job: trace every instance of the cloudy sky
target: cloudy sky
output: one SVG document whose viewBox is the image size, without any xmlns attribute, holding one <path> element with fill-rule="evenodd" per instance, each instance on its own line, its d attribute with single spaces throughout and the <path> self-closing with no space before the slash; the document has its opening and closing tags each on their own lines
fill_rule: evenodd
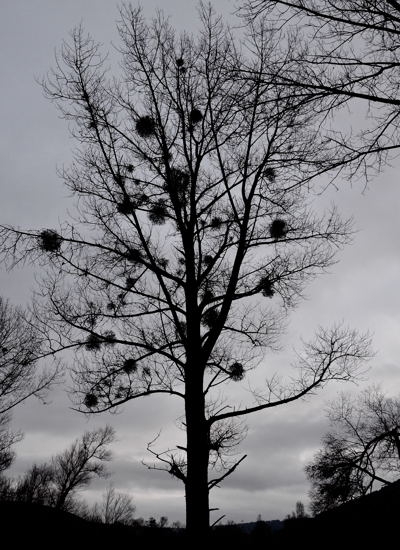
<svg viewBox="0 0 400 550">
<path fill-rule="evenodd" d="M 319 325 L 327 326 L 342 319 L 351 326 L 373 334 L 376 353 L 367 376 L 356 386 L 332 385 L 306 401 L 250 417 L 248 423 L 248 434 L 240 449 L 248 458 L 223 486 L 212 494 L 212 504 L 229 519 L 251 521 L 260 513 L 264 519 L 282 518 L 293 509 L 297 500 L 307 501 L 308 484 L 302 469 L 319 447 L 320 439 L 327 427 L 324 411 L 328 402 L 341 390 L 357 392 L 371 383 L 380 383 L 387 394 L 396 395 L 400 386 L 400 292 L 399 218 L 400 189 L 398 178 L 399 161 L 394 163 L 365 187 L 365 181 L 360 181 L 351 186 L 345 181 L 323 200 L 336 202 L 344 216 L 353 216 L 358 230 L 353 242 L 339 257 L 339 262 L 323 277 L 308 286 L 306 299 L 290 317 L 281 352 L 267 356 L 265 360 L 272 372 L 289 363 L 301 338 L 308 339 Z M 64 219 L 71 202 L 56 173 L 56 168 L 70 162 L 73 145 L 66 123 L 59 119 L 55 108 L 44 98 L 37 79 L 44 75 L 54 62 L 54 50 L 73 26 L 82 21 L 96 39 L 107 45 L 116 40 L 115 25 L 118 3 L 112 0 L 0 0 L 0 66 L 1 84 L 0 119 L 0 222 L 31 228 L 53 227 Z M 31 401 L 14 412 L 13 425 L 25 433 L 25 438 L 17 447 L 18 458 L 11 473 L 17 476 L 33 463 L 43 461 L 66 446 L 86 429 L 110 423 L 117 428 L 118 440 L 114 445 L 113 481 L 117 489 L 131 493 L 137 506 L 137 516 L 166 515 L 171 521 L 184 519 L 183 487 L 167 475 L 146 469 L 141 462 L 152 459 L 146 454 L 146 444 L 161 430 L 161 440 L 174 442 L 176 435 L 175 420 L 181 413 L 173 401 L 159 397 L 129 404 L 117 415 L 106 415 L 90 419 L 70 410 L 70 402 L 61 388 L 50 394 L 47 404 Z M 196 2 L 192 0 L 145 0 L 145 12 L 151 16 L 157 7 L 163 8 L 178 29 L 194 29 L 196 24 Z M 25 304 L 34 285 L 34 269 L 28 266 L 10 274 L 0 269 L 0 293 L 16 304 Z M 229 0 L 216 0 L 213 5 L 228 17 L 234 6 Z M 96 482 L 86 496 L 90 500 L 98 499 L 105 482 Z"/>
</svg>

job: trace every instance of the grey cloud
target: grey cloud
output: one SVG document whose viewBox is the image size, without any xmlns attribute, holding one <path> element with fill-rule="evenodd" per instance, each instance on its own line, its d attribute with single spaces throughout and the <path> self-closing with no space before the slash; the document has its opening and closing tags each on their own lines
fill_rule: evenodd
<svg viewBox="0 0 400 550">
<path fill-rule="evenodd" d="M 306 500 L 308 487 L 302 467 L 320 445 L 320 439 L 327 427 L 324 411 L 326 404 L 339 390 L 357 391 L 372 381 L 382 382 L 387 392 L 396 393 L 400 387 L 399 337 L 400 319 L 400 295 L 397 290 L 400 273 L 399 235 L 400 231 L 398 169 L 397 162 L 373 183 L 365 195 L 361 195 L 363 180 L 352 188 L 344 182 L 338 193 L 332 188 L 328 196 L 322 198 L 317 208 L 321 211 L 334 199 L 345 216 L 354 215 L 356 228 L 360 230 L 354 237 L 354 243 L 338 255 L 339 263 L 331 268 L 330 273 L 315 280 L 306 290 L 307 299 L 290 316 L 287 333 L 282 340 L 282 354 L 268 354 L 265 360 L 265 369 L 255 378 L 261 387 L 266 371 L 288 372 L 287 367 L 293 359 L 292 347 L 300 345 L 300 337 L 310 338 L 318 325 L 329 325 L 334 321 L 344 320 L 353 326 L 373 331 L 377 355 L 371 362 L 371 371 L 359 387 L 332 384 L 305 402 L 269 411 L 248 418 L 249 432 L 238 451 L 248 454 L 248 458 L 222 488 L 213 492 L 212 503 L 234 520 L 254 520 L 259 512 L 266 519 L 281 517 L 290 512 L 299 498 Z M 115 36 L 116 3 L 105 0 L 73 0 L 56 3 L 52 0 L 2 0 L 2 14 L 0 25 L 2 87 L 0 149 L 0 222 L 36 227 L 56 226 L 63 219 L 70 204 L 67 194 L 56 174 L 56 165 L 69 165 L 74 144 L 69 138 L 65 121 L 59 120 L 54 106 L 44 99 L 34 77 L 44 75 L 53 62 L 53 50 L 81 18 L 94 36 L 107 45 Z M 128 404 L 118 415 L 105 415 L 89 418 L 70 410 L 70 402 L 60 389 L 49 395 L 48 406 L 32 400 L 15 411 L 13 425 L 26 433 L 25 439 L 16 447 L 18 458 L 11 473 L 19 475 L 34 461 L 41 462 L 63 449 L 86 430 L 109 423 L 117 428 L 118 440 L 113 446 L 115 458 L 111 465 L 114 482 L 119 490 L 128 490 L 136 501 L 139 516 L 167 514 L 171 519 L 183 519 L 184 500 L 182 489 L 169 475 L 146 469 L 139 461 L 152 458 L 146 452 L 146 444 L 161 430 L 159 449 L 182 440 L 182 433 L 175 428 L 175 418 L 182 413 L 181 405 L 173 399 L 150 399 Z M 28 266 L 11 274 L 0 271 L 1 294 L 21 304 L 29 299 L 35 270 Z M 195 21 L 195 0 L 186 3 L 183 11 L 181 0 L 165 2 L 153 0 L 145 2 L 148 15 L 158 4 L 173 15 L 173 24 L 190 29 Z M 106 482 L 99 481 L 86 493 L 89 500 L 98 498 Z M 217 0 L 212 5 L 227 12 L 233 7 L 230 0 Z"/>
</svg>

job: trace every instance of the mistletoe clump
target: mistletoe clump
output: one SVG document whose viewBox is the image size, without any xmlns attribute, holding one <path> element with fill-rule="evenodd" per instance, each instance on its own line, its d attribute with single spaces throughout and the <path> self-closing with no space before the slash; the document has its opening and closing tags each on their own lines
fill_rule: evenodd
<svg viewBox="0 0 400 550">
<path fill-rule="evenodd" d="M 223 221 L 221 217 L 217 216 L 216 216 L 212 218 L 210 224 L 211 229 L 219 229 L 222 225 Z"/>
<path fill-rule="evenodd" d="M 229 366 L 229 374 L 230 378 L 234 381 L 241 381 L 244 377 L 244 369 L 243 365 L 239 362 L 235 362 Z"/>
<path fill-rule="evenodd" d="M 130 374 L 134 373 L 137 369 L 137 362 L 136 360 L 132 358 L 129 358 L 125 360 L 123 364 L 122 369 L 126 374 Z"/>
<path fill-rule="evenodd" d="M 192 124 L 196 124 L 200 122 L 203 119 L 203 115 L 199 109 L 195 108 L 193 108 L 190 113 L 190 121 Z"/>
<path fill-rule="evenodd" d="M 181 57 L 176 59 L 176 65 L 179 67 L 183 67 L 184 63 L 184 59 Z"/>
<path fill-rule="evenodd" d="M 97 406 L 98 404 L 98 397 L 93 393 L 87 393 L 84 400 L 84 403 L 87 408 L 93 408 Z"/>
<path fill-rule="evenodd" d="M 41 232 L 39 236 L 39 245 L 42 250 L 48 252 L 57 252 L 61 248 L 62 238 L 55 230 L 47 229 Z"/>
<path fill-rule="evenodd" d="M 156 127 L 154 119 L 150 116 L 146 115 L 139 118 L 136 122 L 136 130 L 140 137 L 145 137 L 143 138 L 149 137 L 155 134 L 155 129 Z"/>
<path fill-rule="evenodd" d="M 95 351 L 99 350 L 102 342 L 101 338 L 96 334 L 91 333 L 87 338 L 85 344 L 85 348 L 89 351 Z"/>
<path fill-rule="evenodd" d="M 118 212 L 125 215 L 129 215 L 132 214 L 135 207 L 135 205 L 128 196 L 125 196 L 122 201 L 118 203 L 117 208 Z"/>
<path fill-rule="evenodd" d="M 158 201 L 150 207 L 148 215 L 149 219 L 153 224 L 158 225 L 162 225 L 166 220 L 167 213 L 167 209 L 166 205 L 164 201 Z"/>
<path fill-rule="evenodd" d="M 259 283 L 258 286 L 259 291 L 261 291 L 262 295 L 269 298 L 273 297 L 274 293 L 273 282 L 268 276 L 265 276 L 261 278 Z"/>
<path fill-rule="evenodd" d="M 135 264 L 141 262 L 143 258 L 140 250 L 135 248 L 130 248 L 126 255 L 127 259 L 131 262 Z"/>
<path fill-rule="evenodd" d="M 270 228 L 270 234 L 272 238 L 276 241 L 286 236 L 288 230 L 287 223 L 282 219 L 277 218 L 271 223 Z"/>
<path fill-rule="evenodd" d="M 276 173 L 275 169 L 271 167 L 267 167 L 264 171 L 263 174 L 266 179 L 273 183 L 275 181 L 276 177 Z"/>
<path fill-rule="evenodd" d="M 103 336 L 104 344 L 109 345 L 114 345 L 116 336 L 114 332 L 110 330 L 108 330 L 104 332 L 102 336 Z"/>
</svg>

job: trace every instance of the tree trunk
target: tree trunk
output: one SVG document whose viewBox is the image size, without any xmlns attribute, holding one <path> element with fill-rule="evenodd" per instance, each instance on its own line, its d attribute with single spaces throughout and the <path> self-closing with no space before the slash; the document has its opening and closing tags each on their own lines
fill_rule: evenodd
<svg viewBox="0 0 400 550">
<path fill-rule="evenodd" d="M 197 539 L 206 535 L 209 529 L 209 502 L 208 479 L 209 444 L 209 429 L 205 417 L 205 403 L 203 391 L 203 376 L 202 369 L 192 370 L 187 376 L 186 385 L 185 411 L 186 415 L 187 450 L 186 508 L 186 527 L 188 535 Z"/>
</svg>

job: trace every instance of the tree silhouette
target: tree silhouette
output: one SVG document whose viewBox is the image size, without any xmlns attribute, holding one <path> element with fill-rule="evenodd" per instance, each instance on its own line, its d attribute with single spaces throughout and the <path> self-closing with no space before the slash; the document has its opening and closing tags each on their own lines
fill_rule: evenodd
<svg viewBox="0 0 400 550">
<path fill-rule="evenodd" d="M 7 301 L 0 297 L 0 416 L 8 413 L 15 407 L 32 396 L 42 397 L 51 384 L 56 380 L 58 370 L 44 371 L 39 369 L 37 363 L 39 358 L 42 358 L 42 336 L 29 318 L 22 309 L 13 306 Z"/>
<path fill-rule="evenodd" d="M 11 431 L 8 426 L 10 421 L 9 415 L 5 414 L 0 415 L 0 476 L 3 471 L 9 468 L 15 458 L 15 454 L 12 448 L 14 444 L 21 440 L 22 436 L 20 433 Z"/>
<path fill-rule="evenodd" d="M 35 503 L 53 506 L 54 504 L 54 493 L 52 484 L 53 476 L 53 470 L 49 464 L 34 464 L 14 485 L 11 495 L 13 500 L 29 503 Z"/>
<path fill-rule="evenodd" d="M 49 351 L 76 350 L 73 372 L 77 390 L 77 409 L 97 414 L 147 395 L 168 394 L 182 400 L 187 445 L 161 453 L 150 447 L 162 468 L 185 483 L 187 529 L 197 535 L 209 526 L 209 490 L 219 485 L 244 458 L 234 461 L 231 447 L 240 441 L 243 431 L 236 421 L 250 414 L 302 398 L 330 380 L 349 380 L 356 373 L 358 364 L 367 354 L 368 340 L 340 327 L 320 332 L 300 356 L 293 375 L 286 383 L 271 374 L 263 389 L 244 394 L 240 401 L 229 401 L 229 389 L 243 380 L 249 388 L 252 373 L 279 336 L 282 318 L 298 302 L 305 284 L 333 262 L 336 249 L 347 242 L 350 226 L 341 220 L 334 209 L 318 216 L 313 211 L 312 181 L 314 174 L 336 163 L 318 135 L 318 113 L 295 91 L 282 89 L 272 77 L 267 83 L 262 75 L 273 67 L 278 76 L 286 65 L 277 35 L 262 21 L 248 31 L 242 52 L 230 31 L 208 6 L 200 6 L 201 27 L 198 36 L 178 35 L 161 15 L 146 23 L 139 8 L 122 7 L 118 26 L 121 38 L 122 72 L 120 79 L 109 79 L 99 46 L 78 27 L 60 50 L 56 67 L 44 83 L 45 92 L 58 106 L 79 144 L 72 168 L 61 170 L 65 183 L 78 200 L 76 217 L 60 228 L 28 231 L 3 226 L 3 254 L 17 262 L 29 257 L 47 268 L 41 287 L 42 299 L 35 302 L 36 321 L 47 335 Z M 244 69 L 251 69 L 254 78 L 243 77 Z"/>
<path fill-rule="evenodd" d="M 67 499 L 72 497 L 76 491 L 88 485 L 94 477 L 103 477 L 107 475 L 105 467 L 105 463 L 111 459 L 111 453 L 108 447 L 115 437 L 114 430 L 109 426 L 89 432 L 85 432 L 80 440 L 76 440 L 67 450 L 53 458 L 51 463 L 53 475 L 52 480 L 54 491 L 54 507 L 63 509 L 66 507 Z"/>
<path fill-rule="evenodd" d="M 35 502 L 48 505 L 62 510 L 74 511 L 76 506 L 74 498 L 77 491 L 88 485 L 95 476 L 106 477 L 105 463 L 111 459 L 111 454 L 108 447 L 115 437 L 112 427 L 107 426 L 90 432 L 85 432 L 81 438 L 76 440 L 68 449 L 52 458 L 51 462 L 39 465 L 34 464 L 26 474 L 17 482 L 14 492 L 14 499 L 31 503 Z"/>
<path fill-rule="evenodd" d="M 100 504 L 95 504 L 89 517 L 96 518 L 100 521 L 106 524 L 118 524 L 131 525 L 134 520 L 135 507 L 130 496 L 116 491 L 114 487 L 111 484 L 103 496 Z"/>
<path fill-rule="evenodd" d="M 326 434 L 323 440 L 323 448 L 318 452 L 313 461 L 306 468 L 306 472 L 312 484 L 311 496 L 313 513 L 318 513 L 368 493 L 380 485 L 389 483 L 397 479 L 400 465 L 400 403 L 398 399 L 389 398 L 376 388 L 370 388 L 361 394 L 357 400 L 348 395 L 343 395 L 337 402 L 332 404 L 329 414 L 332 430 Z"/>
<path fill-rule="evenodd" d="M 11 420 L 11 411 L 25 400 L 33 396 L 42 398 L 53 383 L 57 380 L 58 364 L 55 369 L 40 369 L 38 365 L 38 359 L 42 357 L 42 346 L 41 335 L 31 322 L 25 312 L 21 309 L 13 306 L 6 300 L 0 297 L 0 473 L 8 468 L 14 459 L 13 445 L 22 439 L 22 434 L 18 432 L 12 432 L 8 427 Z"/>
</svg>

